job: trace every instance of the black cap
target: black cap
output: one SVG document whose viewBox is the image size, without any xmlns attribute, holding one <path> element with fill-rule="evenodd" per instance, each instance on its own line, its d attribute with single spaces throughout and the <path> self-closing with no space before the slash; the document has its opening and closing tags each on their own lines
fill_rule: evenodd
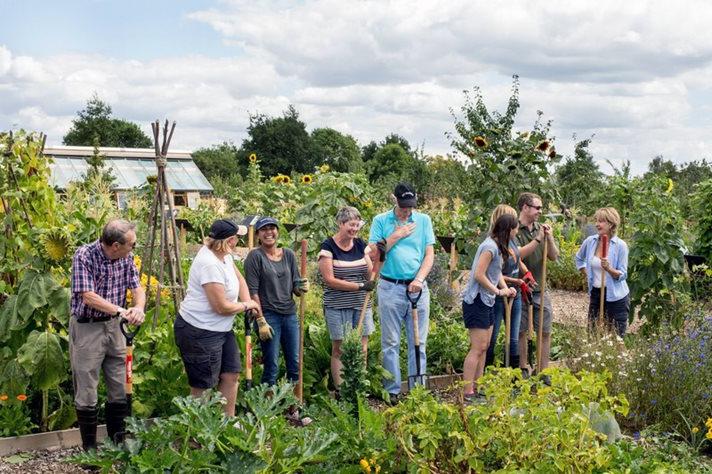
<svg viewBox="0 0 712 474">
<path fill-rule="evenodd" d="M 245 226 L 235 224 L 233 221 L 225 219 L 220 219 L 213 222 L 208 235 L 209 237 L 218 240 L 222 240 L 237 235 L 244 235 L 248 232 Z"/>
<path fill-rule="evenodd" d="M 268 225 L 273 225 L 277 227 L 279 226 L 278 222 L 275 218 L 267 216 L 264 216 L 257 220 L 256 224 L 255 225 L 255 230 L 257 231 L 264 227 Z"/>
<path fill-rule="evenodd" d="M 394 196 L 396 197 L 399 207 L 403 208 L 408 207 L 416 207 L 417 203 L 417 196 L 414 188 L 410 185 L 406 183 L 400 183 L 396 185 L 394 192 Z"/>
</svg>

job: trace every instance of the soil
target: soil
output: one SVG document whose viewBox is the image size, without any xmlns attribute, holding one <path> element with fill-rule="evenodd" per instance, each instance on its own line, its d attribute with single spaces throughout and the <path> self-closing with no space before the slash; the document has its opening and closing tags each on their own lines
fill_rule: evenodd
<svg viewBox="0 0 712 474">
<path fill-rule="evenodd" d="M 81 452 L 81 448 L 76 447 L 67 449 L 54 449 L 29 452 L 0 457 L 0 473 L 75 473 L 88 473 L 97 472 L 90 469 L 85 469 L 75 464 L 67 462 L 66 459 Z"/>
</svg>

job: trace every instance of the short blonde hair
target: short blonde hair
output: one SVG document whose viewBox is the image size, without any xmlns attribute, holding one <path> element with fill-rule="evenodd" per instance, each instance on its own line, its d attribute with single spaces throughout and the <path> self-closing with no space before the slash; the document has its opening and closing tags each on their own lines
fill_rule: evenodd
<svg viewBox="0 0 712 474">
<path fill-rule="evenodd" d="M 620 224 L 620 216 L 618 212 L 615 208 L 611 207 L 604 207 L 597 210 L 594 215 L 594 219 L 597 220 L 600 218 L 606 221 L 610 224 L 611 228 L 611 234 L 615 235 Z"/>
<path fill-rule="evenodd" d="M 231 250 L 227 241 L 234 236 L 223 239 L 216 239 L 209 237 L 205 237 L 203 244 L 211 250 L 216 251 L 222 253 L 230 253 Z"/>
<path fill-rule="evenodd" d="M 503 215 L 508 214 L 517 217 L 517 214 L 514 208 L 506 204 L 499 204 L 493 211 L 490 218 L 490 222 L 488 234 L 491 232 L 494 227 L 495 222 Z"/>
</svg>

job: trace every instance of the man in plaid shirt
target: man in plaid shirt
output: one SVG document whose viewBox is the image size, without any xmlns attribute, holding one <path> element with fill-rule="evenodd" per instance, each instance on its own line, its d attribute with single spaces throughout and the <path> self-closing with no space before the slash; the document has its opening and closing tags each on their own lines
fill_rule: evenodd
<svg viewBox="0 0 712 474">
<path fill-rule="evenodd" d="M 145 292 L 140 285 L 137 269 L 133 261 L 132 251 L 136 244 L 135 225 L 123 220 L 116 219 L 109 222 L 104 228 L 100 239 L 77 250 L 73 258 L 71 284 L 71 314 L 69 330 L 69 345 L 75 395 L 75 405 L 84 449 L 96 448 L 97 410 L 99 373 L 102 368 L 107 389 L 106 417 L 107 431 L 111 440 L 120 441 L 124 431 L 124 419 L 128 413 L 124 384 L 126 343 L 119 326 L 120 318 L 125 318 L 130 324 L 139 325 L 144 321 Z M 125 310 L 127 289 L 131 291 L 134 306 Z"/>
</svg>

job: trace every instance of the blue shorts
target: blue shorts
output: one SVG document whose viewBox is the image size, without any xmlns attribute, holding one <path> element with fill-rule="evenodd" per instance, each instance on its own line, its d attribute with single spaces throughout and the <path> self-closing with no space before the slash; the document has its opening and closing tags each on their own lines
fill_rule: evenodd
<svg viewBox="0 0 712 474">
<path fill-rule="evenodd" d="M 494 305 L 490 307 L 483 303 L 478 293 L 472 304 L 467 303 L 463 300 L 463 316 L 465 327 L 469 329 L 488 329 L 493 326 L 495 319 L 495 309 Z"/>
<path fill-rule="evenodd" d="M 356 328 L 360 317 L 361 308 L 351 309 L 340 309 L 324 307 L 325 320 L 328 328 L 331 340 L 343 340 L 345 335 L 348 331 Z M 368 308 L 364 317 L 362 336 L 368 336 L 374 332 L 375 328 L 373 317 L 372 308 Z"/>
</svg>

